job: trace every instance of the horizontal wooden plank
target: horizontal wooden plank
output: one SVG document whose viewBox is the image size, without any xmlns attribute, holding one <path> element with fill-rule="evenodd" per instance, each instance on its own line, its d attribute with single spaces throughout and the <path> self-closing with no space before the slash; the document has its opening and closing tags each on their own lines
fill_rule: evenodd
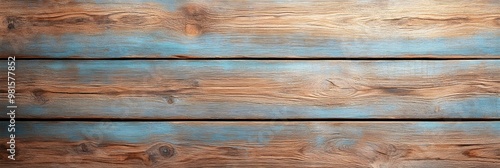
<svg viewBox="0 0 500 168">
<path fill-rule="evenodd" d="M 315 61 L 251 60 L 242 61 L 236 60 L 102 60 L 96 61 L 86 60 L 19 60 L 16 65 L 16 99 L 20 118 L 97 118 L 160 119 L 273 119 L 378 118 L 387 119 L 400 118 L 500 118 L 500 60 L 459 60 L 437 61 L 431 60 L 389 61 L 331 61 L 319 60 Z M 5 87 L 1 90 L 0 106 L 7 106 Z M 0 72 L 0 79 L 6 79 L 6 74 Z M 0 69 L 6 69 L 7 64 L 0 64 Z"/>
<path fill-rule="evenodd" d="M 1 57 L 15 54 L 20 57 L 54 57 L 59 58 L 74 57 L 97 58 L 136 57 L 163 57 L 167 58 L 190 57 L 322 57 L 330 58 L 339 57 L 439 57 L 456 57 L 467 58 L 471 57 L 496 58 L 500 55 L 500 5 L 498 1 L 480 0 L 465 0 L 451 1 L 429 0 L 399 1 L 335 0 L 312 0 L 307 2 L 296 0 L 279 1 L 271 0 L 244 1 L 206 0 L 193 1 L 133 0 L 116 1 L 112 0 L 86 1 L 76 0 L 54 1 L 0 1 L 0 49 Z"/>
<path fill-rule="evenodd" d="M 145 166 L 160 167 L 279 167 L 437 167 L 500 167 L 500 159 L 498 152 L 500 148 L 500 122 L 30 122 L 16 122 L 16 161 L 8 161 L 6 154 L 6 143 L 0 144 L 1 166 L 5 167 L 124 167 L 141 167 Z M 0 132 L 2 142 L 8 141 L 8 133 Z M 7 127 L 8 122 L 2 120 L 1 125 Z"/>
</svg>

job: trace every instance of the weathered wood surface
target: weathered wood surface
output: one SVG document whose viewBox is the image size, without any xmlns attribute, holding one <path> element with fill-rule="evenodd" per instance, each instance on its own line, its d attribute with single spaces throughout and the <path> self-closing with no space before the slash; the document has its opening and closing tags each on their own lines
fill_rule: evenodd
<svg viewBox="0 0 500 168">
<path fill-rule="evenodd" d="M 97 61 L 67 60 L 62 61 L 44 60 L 21 60 L 17 62 L 16 78 L 16 99 L 20 112 L 17 117 L 28 118 L 107 118 L 150 119 L 231 119 L 342 118 L 384 118 L 388 119 L 417 118 L 500 118 L 500 60 L 472 60 L 426 61 L 420 60 L 390 61 L 305 61 L 213 60 L 209 61 L 197 60 L 101 60 Z M 7 106 L 6 91 L 2 91 L 0 102 L 1 106 Z M 0 79 L 6 79 L 6 74 L 0 74 Z M 4 64 L 0 69 L 6 69 Z"/>
<path fill-rule="evenodd" d="M 295 122 L 19 122 L 16 131 L 18 153 L 16 162 L 6 162 L 5 152 L 0 153 L 2 159 L 1 166 L 6 167 L 140 167 L 146 166 L 159 167 L 331 167 L 445 167 L 478 167 L 491 168 L 500 166 L 500 122 Z M 2 142 L 6 142 L 6 134 L 1 131 Z M 6 143 L 2 143 L 0 150 L 5 151 Z M 1 125 L 6 126 L 8 122 L 2 121 Z"/>
<path fill-rule="evenodd" d="M 398 1 L 378 0 L 347 0 L 275 1 L 267 0 L 245 1 L 206 0 L 192 1 L 134 0 L 100 0 L 96 1 L 66 0 L 17 1 L 9 0 L 0 2 L 0 54 L 2 58 L 14 54 L 20 57 L 47 57 L 62 58 L 73 57 L 96 58 L 137 57 L 162 57 L 166 58 L 189 57 L 286 57 L 323 57 L 327 58 L 346 57 L 388 57 L 489 58 L 497 58 L 500 54 L 500 2 L 495 0 L 461 0 L 453 1 L 431 0 Z"/>
<path fill-rule="evenodd" d="M 491 167 L 500 168 L 500 58 L 500 0 L 424 0 L 402 1 L 376 0 L 257 0 L 253 1 L 199 0 L 1 0 L 0 5 L 0 59 L 16 55 L 16 99 L 18 107 L 16 118 L 25 120 L 16 122 L 16 161 L 7 160 L 7 121 L 0 121 L 0 167 L 283 167 Z M 273 60 L 226 60 L 214 59 L 186 60 L 121 59 L 110 60 L 98 58 L 281 58 Z M 0 87 L 0 108 L 7 105 L 6 87 Z M 23 58 L 82 58 L 86 60 L 19 60 Z M 439 58 L 444 60 L 389 60 L 393 58 Z M 393 119 L 401 121 L 370 121 L 356 122 L 352 119 Z M 285 60 L 292 58 L 317 58 L 323 60 Z M 6 73 L 0 73 L 0 83 L 6 83 Z M 332 60 L 336 58 L 354 58 L 366 60 Z M 223 121 L 199 121 L 206 119 L 228 119 Z M 452 59 L 487 58 L 475 60 L 446 60 Z M 416 122 L 411 119 L 443 121 Z M 352 121 L 324 121 L 327 119 L 339 119 Z M 6 64 L 0 62 L 0 69 L 6 70 Z M 447 121 L 469 119 L 476 121 Z"/>
</svg>

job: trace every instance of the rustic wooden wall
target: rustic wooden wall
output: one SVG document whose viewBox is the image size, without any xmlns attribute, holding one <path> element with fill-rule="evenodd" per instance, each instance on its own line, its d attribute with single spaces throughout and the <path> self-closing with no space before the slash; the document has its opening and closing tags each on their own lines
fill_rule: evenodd
<svg viewBox="0 0 500 168">
<path fill-rule="evenodd" d="M 379 0 L 114 0 L 1 0 L 0 5 L 0 58 L 6 62 L 0 64 L 0 69 L 7 71 L 7 57 L 16 55 L 16 100 L 18 105 L 16 119 L 16 161 L 7 160 L 8 115 L 1 115 L 0 167 L 288 167 L 500 167 L 500 0 L 418 0 L 409 1 Z M 7 106 L 7 74 L 0 71 L 0 107 Z"/>
</svg>

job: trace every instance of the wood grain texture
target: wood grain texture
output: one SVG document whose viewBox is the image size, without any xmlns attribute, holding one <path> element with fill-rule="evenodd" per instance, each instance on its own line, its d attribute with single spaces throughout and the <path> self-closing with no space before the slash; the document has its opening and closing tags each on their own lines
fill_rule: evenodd
<svg viewBox="0 0 500 168">
<path fill-rule="evenodd" d="M 213 60 L 209 61 L 163 60 L 105 60 L 93 61 L 71 60 L 56 61 L 42 60 L 21 60 L 17 62 L 16 78 L 17 103 L 21 112 L 17 117 L 26 118 L 99 118 L 158 119 L 262 119 L 361 118 L 399 118 L 500 118 L 500 60 L 429 61 L 418 60 L 404 61 L 303 61 Z M 1 106 L 8 105 L 4 90 L 0 99 Z M 6 74 L 0 74 L 0 79 L 6 79 Z M 0 69 L 5 69 L 6 65 L 0 65 Z"/>
<path fill-rule="evenodd" d="M 255 1 L 201 1 L 126 0 L 122 1 L 108 0 L 89 1 L 75 0 L 14 1 L 9 0 L 0 2 L 0 50 L 2 57 L 13 54 L 23 57 L 64 57 L 104 58 L 129 57 L 165 57 L 169 58 L 186 57 L 331 57 L 455 57 L 468 58 L 472 57 L 495 58 L 499 56 L 500 5 L 498 1 L 484 0 L 466 0 L 452 1 L 430 0 L 400 1 L 378 0 L 352 0 L 344 1 L 314 0 L 305 2 L 296 0 L 288 1 L 261 0 Z"/>
<path fill-rule="evenodd" d="M 15 163 L 6 162 L 4 152 L 0 153 L 2 159 L 1 166 L 16 167 L 196 167 L 369 167 L 437 167 L 441 168 L 456 167 L 480 167 L 491 168 L 500 166 L 500 122 L 19 122 L 16 131 L 17 158 Z M 1 132 L 0 137 L 7 137 L 6 132 Z M 5 151 L 5 143 L 1 143 L 0 148 Z M 1 126 L 7 126 L 7 122 L 1 121 Z M 2 138 L 2 142 L 8 141 Z"/>
</svg>

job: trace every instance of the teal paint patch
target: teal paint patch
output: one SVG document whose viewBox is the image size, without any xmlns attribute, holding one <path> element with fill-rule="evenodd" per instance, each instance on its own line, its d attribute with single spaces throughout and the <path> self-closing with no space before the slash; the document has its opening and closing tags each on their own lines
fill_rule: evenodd
<svg viewBox="0 0 500 168">
<path fill-rule="evenodd" d="M 320 147 L 324 146 L 325 140 L 325 138 L 321 136 L 316 136 L 315 141 L 316 142 L 314 142 L 316 147 Z"/>
<path fill-rule="evenodd" d="M 250 118 L 284 120 L 288 118 L 313 118 L 317 119 L 338 118 L 348 119 L 351 118 L 359 119 L 374 118 L 390 118 L 394 117 L 403 118 L 500 118 L 498 102 L 500 98 L 494 96 L 490 97 L 469 98 L 461 100 L 440 103 L 435 105 L 423 104 L 417 106 L 414 104 L 405 104 L 398 101 L 396 106 L 394 101 L 367 105 L 331 107 L 309 106 L 270 104 L 261 104 L 237 102 L 209 102 L 192 104 L 184 101 L 180 98 L 176 98 L 173 104 L 168 104 L 163 97 L 158 96 L 157 99 L 146 99 L 139 97 L 130 100 L 118 99 L 107 100 L 108 107 L 96 106 L 100 100 L 75 100 L 82 104 L 88 104 L 88 106 L 82 106 L 67 108 L 55 105 L 49 106 L 40 106 L 30 105 L 21 107 L 23 112 L 18 116 L 29 117 L 49 117 L 53 116 L 64 117 L 82 117 L 81 113 L 94 117 L 129 118 L 168 118 L 219 119 L 223 118 L 232 119 Z M 79 113 L 69 113 L 66 111 L 79 111 Z M 407 110 L 411 107 L 419 107 L 412 110 Z M 407 109 L 403 112 L 397 109 Z M 56 98 L 49 101 L 58 101 Z M 435 111 L 437 106 L 440 111 Z"/>
<path fill-rule="evenodd" d="M 45 110 L 47 109 L 42 106 L 38 105 L 30 105 L 26 107 L 21 107 L 20 110 L 21 108 L 24 112 L 24 108 L 27 111 L 29 111 L 29 114 L 33 116 L 42 116 L 47 115 L 46 111 Z"/>
<path fill-rule="evenodd" d="M 483 134 L 494 135 L 500 138 L 500 122 L 414 122 L 411 129 L 416 132 L 429 135 L 439 135 L 445 132 L 460 132 L 460 133 L 474 136 L 478 136 Z"/>
<path fill-rule="evenodd" d="M 56 61 L 48 64 L 46 64 L 47 68 L 49 68 L 55 71 L 62 71 L 68 68 L 68 64 L 62 61 Z"/>
<path fill-rule="evenodd" d="M 242 142 L 257 145 L 266 145 L 272 140 L 274 135 L 283 134 L 280 132 L 286 128 L 281 124 L 266 124 L 258 125 L 254 127 L 246 125 L 232 125 L 206 124 L 206 126 L 186 124 L 182 123 L 154 122 L 101 122 L 56 122 L 52 123 L 42 122 L 29 122 L 21 121 L 16 128 L 16 135 L 20 138 L 36 138 L 39 140 L 66 140 L 74 142 L 85 141 L 92 141 L 98 143 L 123 142 L 126 143 L 153 143 L 156 141 L 166 142 L 176 144 L 180 142 L 190 142 L 206 144 L 221 144 L 229 142 Z M 8 123 L 0 122 L 2 126 Z"/>
<path fill-rule="evenodd" d="M 284 38 L 280 36 L 246 36 L 242 35 L 234 36 L 211 34 L 206 34 L 197 38 L 187 38 L 181 35 L 174 35 L 164 32 L 135 32 L 123 33 L 108 31 L 101 34 L 95 35 L 68 34 L 56 37 L 41 35 L 31 40 L 20 50 L 12 54 L 31 55 L 60 58 L 76 56 L 95 58 L 113 58 L 131 56 L 158 56 L 167 58 L 177 55 L 186 55 L 204 57 L 232 57 L 236 56 L 265 57 L 297 56 L 304 57 L 341 57 L 384 56 L 427 55 L 500 55 L 500 38 L 491 33 L 479 34 L 471 37 L 406 39 L 361 39 L 352 41 L 333 39 L 310 39 L 311 37 L 304 35 L 289 35 L 286 42 L 271 40 Z M 8 53 L 14 51 L 9 47 L 2 47 L 0 52 Z M 266 43 L 259 43 L 255 41 L 266 41 Z M 311 42 L 306 44 L 304 41 Z"/>
<path fill-rule="evenodd" d="M 138 123 L 134 124 L 123 122 L 64 122 L 54 122 L 50 123 L 42 122 L 28 122 L 20 121 L 18 125 L 19 131 L 16 130 L 16 135 L 20 138 L 37 138 L 40 140 L 46 140 L 63 139 L 75 142 L 82 141 L 93 141 L 98 143 L 115 142 L 138 143 L 143 143 L 147 141 L 154 140 L 156 136 L 164 136 L 163 141 L 173 143 L 175 140 L 166 135 L 174 135 L 177 133 L 172 129 L 172 125 L 167 123 Z"/>
<path fill-rule="evenodd" d="M 415 122 L 414 124 L 416 128 L 414 129 L 424 132 L 434 132 L 439 131 L 437 132 L 444 131 L 442 130 L 449 126 L 449 124 L 445 124 L 438 122 Z"/>
<path fill-rule="evenodd" d="M 446 116 L 454 116 L 457 118 L 500 118 L 500 96 L 490 96 L 488 97 L 465 98 L 464 100 L 454 101 L 447 101 L 439 103 L 440 112 L 444 112 Z"/>
<path fill-rule="evenodd" d="M 340 139 L 335 142 L 335 147 L 341 149 L 353 148 L 357 143 L 357 140 L 353 139 Z"/>
<path fill-rule="evenodd" d="M 409 123 L 393 122 L 372 126 L 368 123 L 364 124 L 358 122 L 346 123 L 338 122 L 329 124 L 325 122 L 313 122 L 301 124 L 294 122 L 259 122 L 235 124 L 230 124 L 223 122 L 186 123 L 180 122 L 59 122 L 42 122 L 20 121 L 16 123 L 16 137 L 20 139 L 31 139 L 35 138 L 39 141 L 53 140 L 74 142 L 89 141 L 100 143 L 148 143 L 165 142 L 177 145 L 188 142 L 192 145 L 202 144 L 207 145 L 225 145 L 236 142 L 249 145 L 260 146 L 268 145 L 271 141 L 288 137 L 304 138 L 316 141 L 316 145 L 324 145 L 331 142 L 338 148 L 348 148 L 356 145 L 363 134 L 354 133 L 351 131 L 364 132 L 370 132 L 391 129 L 391 125 L 401 127 L 396 129 L 396 134 L 387 136 L 399 136 L 401 132 L 410 133 L 421 133 L 427 135 L 455 135 L 449 133 L 459 133 L 475 137 L 481 135 L 487 135 L 495 137 L 500 137 L 500 122 L 415 122 Z M 5 131 L 1 131 L 0 136 L 6 137 L 10 134 Z M 1 121 L 0 125 L 7 126 L 9 121 Z"/>
</svg>

